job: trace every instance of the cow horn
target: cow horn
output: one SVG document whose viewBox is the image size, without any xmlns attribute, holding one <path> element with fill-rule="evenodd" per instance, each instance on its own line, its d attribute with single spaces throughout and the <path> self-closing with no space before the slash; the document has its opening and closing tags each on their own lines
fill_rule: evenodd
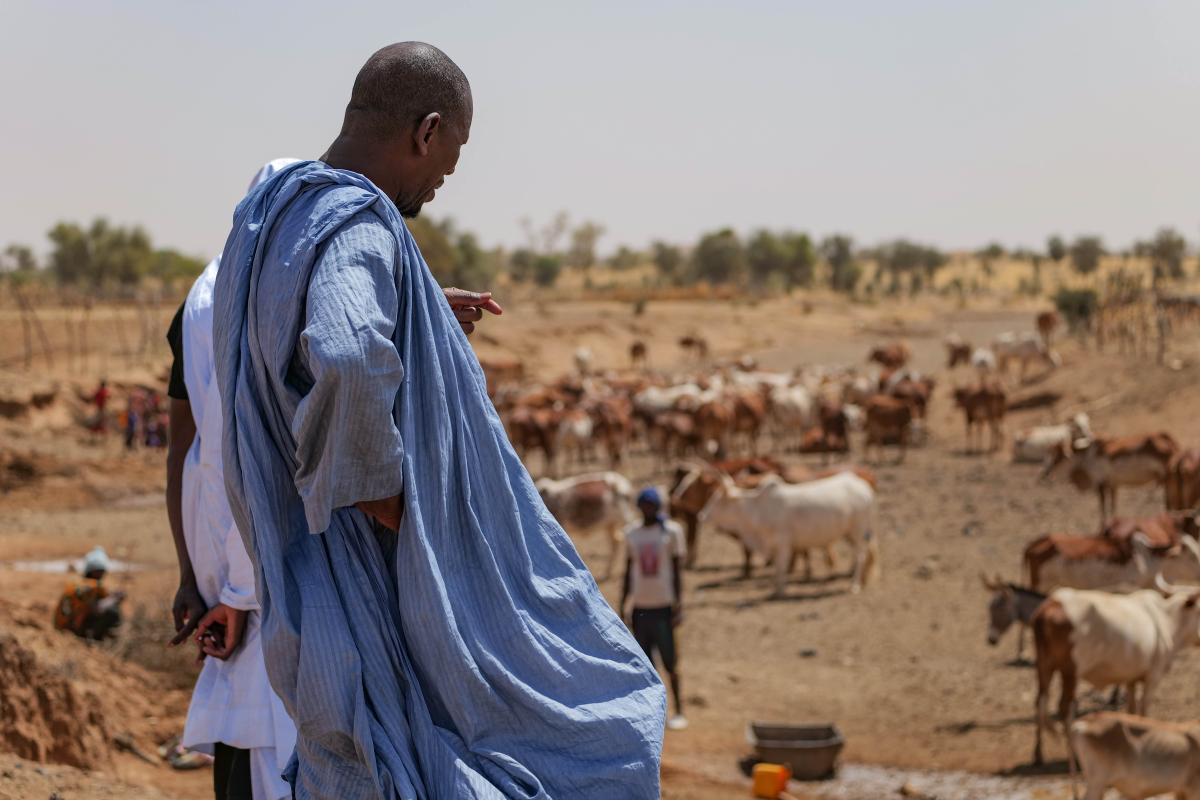
<svg viewBox="0 0 1200 800">
<path fill-rule="evenodd" d="M 1156 572 L 1155 579 L 1155 588 L 1166 597 L 1170 597 L 1180 590 L 1168 583 L 1161 572 Z"/>
<path fill-rule="evenodd" d="M 998 582 L 993 579 L 989 578 L 985 572 L 981 570 L 980 573 L 980 579 L 987 590 L 992 591 L 998 590 L 999 586 Z"/>
</svg>

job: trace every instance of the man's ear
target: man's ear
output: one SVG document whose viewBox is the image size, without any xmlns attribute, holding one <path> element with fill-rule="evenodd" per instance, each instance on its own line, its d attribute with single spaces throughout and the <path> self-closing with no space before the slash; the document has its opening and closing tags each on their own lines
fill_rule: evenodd
<svg viewBox="0 0 1200 800">
<path fill-rule="evenodd" d="M 423 156 L 428 155 L 431 144 L 435 135 L 440 131 L 441 117 L 438 112 L 431 112 L 419 122 L 414 132 L 414 142 L 418 155 Z"/>
</svg>

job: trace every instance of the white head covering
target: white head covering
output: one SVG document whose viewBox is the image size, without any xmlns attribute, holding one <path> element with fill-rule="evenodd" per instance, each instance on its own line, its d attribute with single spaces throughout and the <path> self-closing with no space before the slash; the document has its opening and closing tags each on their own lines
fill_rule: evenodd
<svg viewBox="0 0 1200 800">
<path fill-rule="evenodd" d="M 251 191 L 279 171 L 292 164 L 297 163 L 301 159 L 289 158 L 280 158 L 269 161 L 261 167 L 252 180 L 246 192 Z"/>
<path fill-rule="evenodd" d="M 105 550 L 101 546 L 97 546 L 86 554 L 83 561 L 83 573 L 85 576 L 95 571 L 99 571 L 108 572 L 110 568 L 110 560 Z"/>
</svg>

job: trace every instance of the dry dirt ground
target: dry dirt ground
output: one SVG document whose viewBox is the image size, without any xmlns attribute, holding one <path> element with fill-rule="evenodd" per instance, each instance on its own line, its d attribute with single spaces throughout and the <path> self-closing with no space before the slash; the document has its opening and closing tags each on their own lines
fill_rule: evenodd
<svg viewBox="0 0 1200 800">
<path fill-rule="evenodd" d="M 482 355 L 520 357 L 533 376 L 550 377 L 567 370 L 575 347 L 588 346 L 601 367 L 624 367 L 630 341 L 646 340 L 652 368 L 679 369 L 678 336 L 702 332 L 719 358 L 752 354 L 766 367 L 862 362 L 870 344 L 901 335 L 914 347 L 916 366 L 938 376 L 928 441 L 902 464 L 878 463 L 882 578 L 857 595 L 847 593 L 849 554 L 841 551 L 839 571 L 829 576 L 819 563 L 813 582 L 796 575 L 783 600 L 767 601 L 770 579 L 761 567 L 749 581 L 739 578 L 740 551 L 720 536 L 702 536 L 699 568 L 685 577 L 687 619 L 681 631 L 682 670 L 691 728 L 667 734 L 663 797 L 701 800 L 749 795 L 736 761 L 748 751 L 744 732 L 750 719 L 835 721 L 846 736 L 844 779 L 800 788 L 811 797 L 872 798 L 893 795 L 906 781 L 935 797 L 1066 797 L 1061 760 L 1043 777 L 1027 767 L 1032 745 L 1033 673 L 1010 663 L 1016 650 L 1012 634 L 996 649 L 986 645 L 983 570 L 1016 580 L 1021 549 L 1026 540 L 1049 530 L 1093 531 L 1097 502 L 1065 484 L 1038 485 L 1036 467 L 1009 465 L 1007 455 L 964 455 L 962 426 L 951 405 L 950 387 L 971 377 L 944 371 L 940 338 L 951 329 L 979 343 L 1001 331 L 1030 329 L 1033 308 L 961 309 L 930 304 L 865 307 L 819 298 L 761 303 L 652 302 L 640 316 L 619 303 L 510 303 L 505 317 L 487 322 L 475 339 Z M 167 353 L 161 346 L 142 359 L 121 352 L 115 338 L 100 336 L 86 365 L 60 357 L 53 369 L 0 372 L 0 480 L 0 638 L 0 680 L 0 702 L 39 718 L 15 733 L 0 720 L 0 798 L 184 798 L 210 797 L 208 772 L 180 773 L 147 763 L 112 744 L 117 738 L 152 757 L 158 743 L 180 729 L 194 668 L 187 653 L 166 651 L 167 613 L 176 575 L 163 504 L 162 451 L 125 453 L 115 437 L 93 438 L 76 423 L 86 413 L 77 396 L 103 373 L 118 387 L 161 380 Z M 1075 341 L 1062 341 L 1063 369 L 1012 394 L 1051 390 L 1064 394 L 1058 409 L 1011 416 L 1008 431 L 1088 410 L 1097 432 L 1119 434 L 1166 428 L 1185 443 L 1200 444 L 1200 420 L 1194 412 L 1200 355 L 1191 330 L 1172 341 L 1168 368 L 1136 355 L 1099 354 Z M 96 648 L 55 634 L 47 622 L 65 577 L 13 569 L 12 561 L 78 557 L 95 543 L 140 568 L 113 578 L 129 595 L 133 618 L 117 644 Z M 1200 717 L 1200 652 L 1181 656 L 1157 697 L 1155 714 L 1170 718 Z M 1146 488 L 1121 495 L 1122 513 L 1151 513 L 1161 506 L 1161 494 Z M 0 309 L 0 363 L 20 350 L 16 316 Z M 636 482 L 665 480 L 641 455 L 627 469 Z M 578 542 L 585 559 L 602 566 L 606 547 L 597 539 Z M 33 393 L 58 386 L 57 399 L 42 408 L 28 407 Z M 615 576 L 601 585 L 612 600 L 620 589 Z M 1049 758 L 1061 759 L 1061 743 L 1051 740 Z M 54 688 L 45 702 L 35 689 L 43 683 Z M 171 308 L 159 312 L 164 330 Z"/>
</svg>

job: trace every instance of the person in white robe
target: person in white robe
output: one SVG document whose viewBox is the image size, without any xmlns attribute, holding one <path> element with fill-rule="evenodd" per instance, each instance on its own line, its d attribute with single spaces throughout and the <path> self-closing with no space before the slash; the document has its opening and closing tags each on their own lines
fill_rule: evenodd
<svg viewBox="0 0 1200 800">
<path fill-rule="evenodd" d="M 185 441 L 171 441 L 176 454 L 186 447 L 183 457 L 170 459 L 169 500 L 178 506 L 171 509 L 173 527 L 180 526 L 184 547 L 180 547 L 181 587 L 176 606 L 177 645 L 194 635 L 204 662 L 190 704 L 181 745 L 214 755 L 214 789 L 217 800 L 275 800 L 291 797 L 291 788 L 281 776 L 294 748 L 296 728 L 268 681 L 260 635 L 260 608 L 256 597 L 254 567 L 232 518 L 225 489 L 221 455 L 222 429 L 221 404 L 213 368 L 213 292 L 220 260 L 217 256 L 192 286 L 177 321 L 182 359 L 181 376 L 186 398 L 172 397 L 173 432 Z M 252 189 L 295 159 L 277 159 L 263 166 L 250 184 Z M 188 420 L 174 418 L 187 414 L 195 429 L 188 445 Z"/>
</svg>

